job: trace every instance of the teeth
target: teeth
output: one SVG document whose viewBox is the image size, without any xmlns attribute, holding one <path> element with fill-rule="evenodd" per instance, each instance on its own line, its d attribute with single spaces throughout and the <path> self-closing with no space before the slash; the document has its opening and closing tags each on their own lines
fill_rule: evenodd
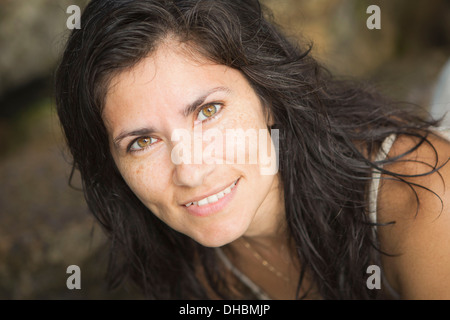
<svg viewBox="0 0 450 320">
<path fill-rule="evenodd" d="M 219 199 L 217 195 L 213 195 L 207 198 L 208 203 L 210 203 L 217 202 Z"/>
<path fill-rule="evenodd" d="M 237 179 L 233 184 L 228 187 L 222 191 L 221 191 L 216 194 L 210 196 L 206 198 L 202 199 L 197 202 L 191 202 L 185 205 L 187 207 L 194 205 L 202 206 L 208 204 L 216 202 L 227 194 L 231 192 L 232 188 L 233 189 L 237 182 Z"/>
</svg>

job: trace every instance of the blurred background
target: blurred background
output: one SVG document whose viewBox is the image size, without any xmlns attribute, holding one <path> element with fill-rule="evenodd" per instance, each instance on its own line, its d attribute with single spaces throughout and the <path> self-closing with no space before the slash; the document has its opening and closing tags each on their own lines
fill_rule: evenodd
<svg viewBox="0 0 450 320">
<path fill-rule="evenodd" d="M 0 299 L 123 299 L 140 298 L 137 293 L 124 288 L 111 292 L 107 291 L 104 279 L 107 260 L 107 252 L 104 236 L 89 214 L 81 192 L 69 187 L 70 161 L 54 109 L 52 85 L 53 74 L 70 30 L 65 26 L 70 14 L 66 13 L 67 7 L 74 4 L 83 8 L 88 1 L 64 0 L 0 0 Z M 273 12 L 275 20 L 292 39 L 305 39 L 314 43 L 312 54 L 336 74 L 374 82 L 381 91 L 393 98 L 418 104 L 428 111 L 433 103 L 433 96 L 439 76 L 450 56 L 450 0 L 262 0 Z M 67 267 L 74 264 L 81 268 L 81 290 L 70 290 L 66 288 Z M 365 24 L 370 15 L 365 12 L 370 5 L 378 5 L 381 10 L 381 29 L 369 30 Z M 79 177 L 74 184 L 80 186 Z"/>
</svg>

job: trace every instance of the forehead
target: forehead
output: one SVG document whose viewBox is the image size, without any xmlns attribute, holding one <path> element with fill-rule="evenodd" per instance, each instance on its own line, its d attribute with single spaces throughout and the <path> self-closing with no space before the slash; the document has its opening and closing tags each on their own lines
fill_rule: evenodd
<svg viewBox="0 0 450 320">
<path fill-rule="evenodd" d="M 212 79 L 214 75 L 211 71 L 213 68 L 216 73 L 220 69 L 225 69 L 226 67 L 215 64 L 208 61 L 199 55 L 194 53 L 183 45 L 176 42 L 162 43 L 153 53 L 139 62 L 131 68 L 120 73 L 113 77 L 109 84 L 106 97 L 108 103 L 113 99 L 125 98 L 131 94 L 135 95 L 144 86 L 146 91 L 153 90 L 157 93 L 164 93 L 168 91 L 172 92 L 177 89 L 186 92 L 191 86 L 196 84 L 200 79 L 199 85 Z M 193 78 L 197 78 L 197 82 L 189 83 Z"/>
<path fill-rule="evenodd" d="M 170 42 L 159 46 L 157 50 L 130 69 L 120 73 L 113 78 L 107 92 L 103 114 L 103 118 L 109 131 L 115 131 L 116 127 L 147 125 L 143 122 L 152 117 L 152 122 L 161 123 L 169 118 L 173 119 L 174 111 L 183 109 L 187 104 L 206 92 L 217 87 L 238 88 L 243 88 L 244 77 L 237 70 L 209 61 L 178 43 Z"/>
</svg>

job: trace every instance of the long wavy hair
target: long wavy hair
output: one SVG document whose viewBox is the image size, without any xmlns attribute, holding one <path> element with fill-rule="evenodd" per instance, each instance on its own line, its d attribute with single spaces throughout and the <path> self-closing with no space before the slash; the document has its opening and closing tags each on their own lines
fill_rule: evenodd
<svg viewBox="0 0 450 320">
<path fill-rule="evenodd" d="M 369 299 L 377 297 L 377 290 L 368 290 L 366 284 L 366 268 L 372 264 L 380 264 L 380 251 L 368 213 L 367 191 L 373 169 L 378 169 L 392 179 L 403 180 L 402 175 L 384 170 L 381 165 L 397 159 L 375 162 L 373 156 L 384 139 L 393 133 L 420 137 L 418 144 L 406 154 L 428 141 L 429 127 L 439 123 L 420 117 L 414 106 L 394 104 L 364 84 L 336 79 L 310 55 L 312 45 L 289 41 L 272 20 L 268 11 L 256 0 L 93 0 L 86 7 L 81 19 L 82 27 L 71 32 L 57 72 L 55 85 L 57 110 L 73 160 L 73 170 L 80 170 L 84 194 L 90 210 L 110 238 L 109 285 L 114 288 L 127 279 L 136 284 L 149 299 L 202 299 L 211 297 L 211 290 L 216 298 L 253 298 L 243 290 L 239 296 L 225 278 L 225 270 L 213 248 L 206 248 L 164 224 L 141 203 L 123 180 L 110 154 L 107 132 L 102 119 L 102 110 L 110 81 L 117 74 L 131 68 L 154 51 L 165 38 L 174 37 L 211 61 L 239 70 L 249 82 L 273 118 L 273 128 L 279 129 L 279 174 L 282 182 L 289 237 L 293 240 L 301 267 L 298 293 L 307 274 L 324 299 Z M 199 268 L 204 271 L 203 281 L 198 275 Z"/>
</svg>

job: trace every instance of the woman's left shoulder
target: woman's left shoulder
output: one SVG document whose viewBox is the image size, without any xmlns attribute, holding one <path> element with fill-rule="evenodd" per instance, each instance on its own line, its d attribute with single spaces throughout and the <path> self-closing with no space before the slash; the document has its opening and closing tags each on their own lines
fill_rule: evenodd
<svg viewBox="0 0 450 320">
<path fill-rule="evenodd" d="M 441 136 L 432 134 L 419 147 L 413 148 L 420 142 L 420 138 L 403 135 L 397 137 L 388 155 L 391 159 L 401 155 L 409 150 L 413 150 L 395 162 L 385 165 L 384 169 L 399 175 L 395 178 L 389 175 L 383 175 L 384 179 L 380 183 L 377 218 L 379 223 L 396 222 L 389 225 L 378 228 L 381 249 L 387 253 L 397 255 L 393 257 L 383 256 L 382 261 L 386 276 L 391 285 L 399 292 L 402 298 L 423 299 L 437 299 L 441 298 L 450 299 L 450 157 L 450 142 Z M 432 173 L 433 168 L 440 168 Z"/>
</svg>

